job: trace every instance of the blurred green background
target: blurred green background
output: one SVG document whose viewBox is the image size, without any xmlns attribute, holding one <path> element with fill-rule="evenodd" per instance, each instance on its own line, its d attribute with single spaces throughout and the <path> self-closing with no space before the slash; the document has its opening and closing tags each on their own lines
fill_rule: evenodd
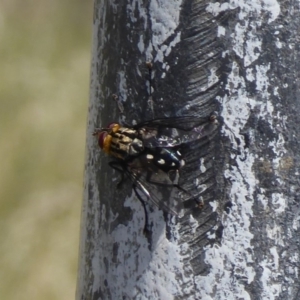
<svg viewBox="0 0 300 300">
<path fill-rule="evenodd" d="M 62 299 L 74 299 L 76 286 L 81 203 L 82 199 L 86 120 L 88 104 L 93 2 L 80 0 L 38 0 L 6 0 L 0 2 L 0 72 L 1 76 L 0 89 L 1 100 L 0 119 L 1 136 L 0 143 L 1 166 L 0 179 L 0 230 L 1 234 L 0 251 L 0 299 L 9 300 Z"/>
</svg>

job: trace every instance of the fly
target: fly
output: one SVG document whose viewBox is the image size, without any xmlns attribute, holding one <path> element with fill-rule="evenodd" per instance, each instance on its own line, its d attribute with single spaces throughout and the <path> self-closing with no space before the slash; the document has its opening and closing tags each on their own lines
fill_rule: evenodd
<svg viewBox="0 0 300 300">
<path fill-rule="evenodd" d="M 128 177 L 132 183 L 134 191 L 144 208 L 145 212 L 145 230 L 148 230 L 148 220 L 145 202 L 149 200 L 162 210 L 172 215 L 179 215 L 183 207 L 183 202 L 194 197 L 179 185 L 180 171 L 185 165 L 184 157 L 189 149 L 189 145 L 198 140 L 210 135 L 218 127 L 217 115 L 214 113 L 205 118 L 200 118 L 196 116 L 186 116 L 155 119 L 140 123 L 131 127 L 123 126 L 118 123 L 111 123 L 107 127 L 96 129 L 94 134 L 98 139 L 99 147 L 107 154 L 113 158 L 109 165 L 121 173 L 123 179 L 124 175 Z"/>
</svg>

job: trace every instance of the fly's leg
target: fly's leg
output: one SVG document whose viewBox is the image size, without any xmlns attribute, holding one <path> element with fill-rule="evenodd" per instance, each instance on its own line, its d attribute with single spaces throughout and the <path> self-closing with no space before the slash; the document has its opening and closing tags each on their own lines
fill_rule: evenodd
<svg viewBox="0 0 300 300">
<path fill-rule="evenodd" d="M 179 170 L 176 170 L 175 177 L 173 181 L 173 186 L 177 188 L 177 189 L 182 191 L 188 195 L 193 199 L 194 199 L 194 200 L 199 208 L 203 208 L 204 204 L 202 200 L 198 200 L 193 194 L 185 189 L 179 185 Z"/>
<path fill-rule="evenodd" d="M 149 74 L 149 96 L 152 97 L 152 87 L 153 89 L 152 82 L 152 70 L 153 64 L 149 61 L 150 62 L 146 62 L 146 67 L 148 68 Z"/>
<path fill-rule="evenodd" d="M 204 204 L 202 200 L 197 199 L 197 197 L 190 192 L 185 189 L 179 185 L 179 172 L 180 171 L 176 170 L 175 176 L 173 180 L 170 179 L 171 183 L 169 184 L 162 183 L 151 180 L 151 173 L 147 173 L 146 179 L 147 181 L 148 182 L 154 185 L 163 186 L 171 186 L 185 193 L 190 196 L 190 199 L 193 199 L 195 202 L 197 207 L 201 209 L 203 208 Z"/>
<path fill-rule="evenodd" d="M 137 191 L 137 187 L 136 184 L 133 184 L 133 189 L 137 197 L 141 203 L 143 207 L 144 211 L 145 218 L 144 229 L 143 231 L 146 237 L 150 237 L 152 230 L 151 232 L 151 228 L 149 224 L 148 213 L 145 202 L 142 198 Z M 119 188 L 127 177 L 124 176 L 125 171 L 125 167 L 123 163 L 122 162 L 114 161 L 110 161 L 109 164 L 110 167 L 117 171 L 121 174 L 121 180 L 118 182 L 117 187 L 118 188 Z"/>
<path fill-rule="evenodd" d="M 114 94 L 112 96 L 114 101 L 116 102 L 120 113 L 121 114 L 123 115 L 124 113 L 124 107 L 122 103 L 119 99 L 118 95 Z"/>
<path fill-rule="evenodd" d="M 141 203 L 143 207 L 144 211 L 145 218 L 144 229 L 143 231 L 146 236 L 149 236 L 151 234 L 151 230 L 148 217 L 148 212 L 146 207 L 146 203 L 145 202 L 139 194 L 137 190 L 137 187 L 134 183 L 133 188 L 134 192 L 138 199 Z"/>
<path fill-rule="evenodd" d="M 153 64 L 150 62 L 146 62 L 146 67 L 148 68 L 149 76 L 148 74 L 149 80 L 149 97 L 147 103 L 148 101 L 148 107 L 152 115 L 152 120 L 154 117 L 154 110 L 153 106 L 152 91 L 153 87 L 152 80 L 152 70 Z"/>
<path fill-rule="evenodd" d="M 197 207 L 201 209 L 204 207 L 204 203 L 203 200 L 196 199 L 198 198 L 196 196 L 191 193 L 180 186 L 181 185 L 176 184 L 176 185 L 173 186 L 177 188 L 177 189 L 182 191 L 189 195 L 195 202 Z"/>
<path fill-rule="evenodd" d="M 125 178 L 124 175 L 124 167 L 121 162 L 115 161 L 111 161 L 108 163 L 110 167 L 117 171 L 121 174 L 121 178 L 119 182 L 117 184 L 117 188 L 120 188 L 122 184 L 123 183 Z"/>
</svg>

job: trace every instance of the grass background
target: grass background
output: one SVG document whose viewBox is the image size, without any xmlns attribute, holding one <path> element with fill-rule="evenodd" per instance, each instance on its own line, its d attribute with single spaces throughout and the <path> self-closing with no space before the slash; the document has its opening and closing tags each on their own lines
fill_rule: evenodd
<svg viewBox="0 0 300 300">
<path fill-rule="evenodd" d="M 93 1 L 75 0 L 38 0 L 5 0 L 0 3 L 0 129 L 1 134 L 0 145 L 0 239 L 0 298 L 7 300 L 74 299 L 76 286 L 80 215 L 82 197 L 86 120 L 88 100 L 92 25 Z"/>
</svg>

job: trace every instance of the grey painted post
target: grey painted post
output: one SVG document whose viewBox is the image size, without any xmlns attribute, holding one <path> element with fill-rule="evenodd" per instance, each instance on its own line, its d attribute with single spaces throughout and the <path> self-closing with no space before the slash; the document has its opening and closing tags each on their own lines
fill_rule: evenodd
<svg viewBox="0 0 300 300">
<path fill-rule="evenodd" d="M 96 0 L 95 7 L 91 91 L 88 127 L 85 187 L 83 206 L 77 299 L 299 299 L 299 142 L 299 46 L 299 4 L 291 1 L 264 0 L 217 2 L 189 0 L 109 1 Z M 133 195 L 129 182 L 118 190 L 116 184 L 119 177 L 108 165 L 109 158 L 100 153 L 92 133 L 95 128 L 120 119 L 128 124 L 156 117 L 194 114 L 201 116 L 209 115 L 213 110 L 220 113 L 218 133 L 194 150 L 186 169 L 182 174 L 182 185 L 196 191 L 205 202 L 204 209 L 194 208 L 182 218 L 167 217 L 155 207 L 149 215 L 153 233 L 149 239 L 143 235 L 144 214 L 141 205 Z M 154 88 L 150 107 L 145 61 L 153 62 Z M 124 109 L 124 116 L 119 114 L 117 104 L 111 96 L 116 93 Z"/>
</svg>

